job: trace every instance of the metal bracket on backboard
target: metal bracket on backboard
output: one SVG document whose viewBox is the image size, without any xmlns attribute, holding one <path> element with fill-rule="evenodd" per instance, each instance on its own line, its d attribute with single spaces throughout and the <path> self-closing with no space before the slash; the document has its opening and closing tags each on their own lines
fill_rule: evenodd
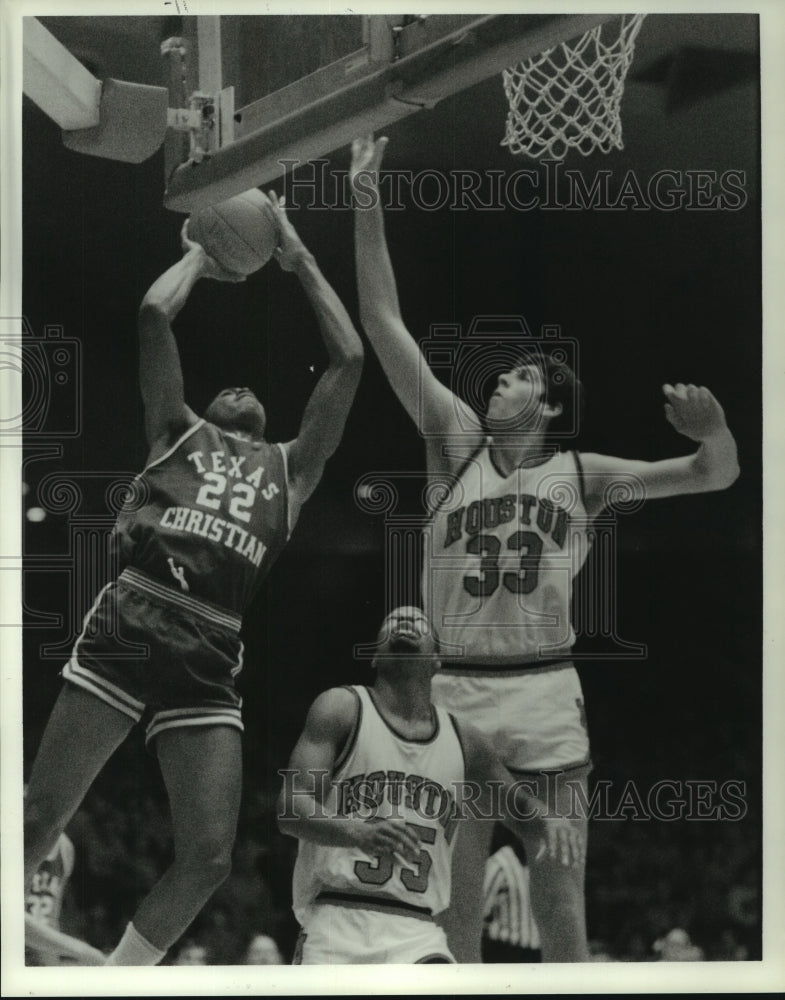
<svg viewBox="0 0 785 1000">
<path fill-rule="evenodd" d="M 551 14 L 449 15 L 366 16 L 357 50 L 235 111 L 233 89 L 222 86 L 222 27 L 219 15 L 193 17 L 197 38 L 169 38 L 160 47 L 170 66 L 167 89 L 108 80 L 101 84 L 33 17 L 25 27 L 25 92 L 65 129 L 64 142 L 73 150 L 139 163 L 164 144 L 166 187 L 163 204 L 174 211 L 189 212 L 274 180 L 294 164 L 322 157 L 362 134 L 384 127 L 460 91 L 563 40 L 573 38 L 618 15 Z"/>
<path fill-rule="evenodd" d="M 575 37 L 616 15 L 561 14 L 479 15 L 475 14 L 393 18 L 379 15 L 369 18 L 363 37 L 364 47 L 236 111 L 236 138 L 199 163 L 187 162 L 170 172 L 163 204 L 172 211 L 189 212 L 274 180 L 294 165 L 321 157 L 351 142 L 358 135 L 381 129 L 406 116 L 435 106 L 439 101 L 565 39 Z"/>
</svg>

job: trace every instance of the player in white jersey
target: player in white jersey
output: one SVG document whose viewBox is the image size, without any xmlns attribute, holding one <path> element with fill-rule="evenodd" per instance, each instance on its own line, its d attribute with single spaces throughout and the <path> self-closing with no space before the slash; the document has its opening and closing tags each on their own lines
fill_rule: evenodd
<svg viewBox="0 0 785 1000">
<path fill-rule="evenodd" d="M 293 908 L 302 928 L 294 961 L 299 964 L 446 963 L 453 961 L 443 929 L 433 921 L 450 902 L 452 853 L 468 809 L 493 811 L 492 791 L 498 792 L 498 814 L 518 830 L 529 828 L 555 863 L 567 866 L 579 862 L 583 847 L 575 830 L 564 820 L 542 818 L 547 809 L 522 786 L 515 788 L 486 740 L 471 726 L 461 723 L 431 701 L 431 680 L 440 666 L 435 638 L 421 609 L 401 607 L 391 613 L 380 628 L 374 685 L 326 690 L 313 704 L 286 771 L 279 807 L 279 828 L 300 840 L 293 878 Z"/>
<path fill-rule="evenodd" d="M 141 903 L 107 965 L 151 965 L 159 962 L 229 873 L 242 786 L 241 701 L 234 680 L 242 666 L 241 617 L 276 553 L 284 546 L 301 507 L 317 486 L 326 462 L 338 445 L 362 370 L 362 344 L 346 311 L 271 192 L 269 210 L 280 239 L 276 256 L 281 267 L 296 274 L 316 313 L 329 361 L 307 403 L 297 438 L 279 445 L 265 441 L 265 409 L 250 389 L 239 387 L 221 391 L 200 420 L 185 402 L 182 369 L 171 325 L 200 277 L 236 281 L 182 232 L 184 256 L 149 287 L 139 310 L 140 378 L 150 458 L 114 530 L 123 572 L 100 593 L 64 671 L 65 684 L 46 727 L 31 774 L 25 804 L 25 883 L 26 887 L 108 758 L 147 712 L 147 742 L 157 755 L 171 805 L 175 860 Z M 137 659 L 128 660 L 128 645 L 141 650 Z"/>
<path fill-rule="evenodd" d="M 103 964 L 104 956 L 96 949 L 60 931 L 61 915 L 65 894 L 74 869 L 74 844 L 64 832 L 34 875 L 26 896 L 25 909 L 31 919 L 30 923 L 34 928 L 34 933 L 26 935 L 25 961 L 27 965 Z"/>
<path fill-rule="evenodd" d="M 585 798 L 590 761 L 581 687 L 569 656 L 574 638 L 570 618 L 570 586 L 586 555 L 586 533 L 620 484 L 631 501 L 727 488 L 738 475 L 736 447 L 722 409 L 707 388 L 680 384 L 664 386 L 666 417 L 677 431 L 700 445 L 694 454 L 654 462 L 634 461 L 595 454 L 559 453 L 548 436 L 576 401 L 580 388 L 571 369 L 543 349 L 500 361 L 498 381 L 484 413 L 477 413 L 437 379 L 402 319 L 385 234 L 378 174 L 387 139 L 355 141 L 350 178 L 355 197 L 356 256 L 361 322 L 397 395 L 425 438 L 428 479 L 448 486 L 428 493 L 438 500 L 426 542 L 423 587 L 425 606 L 442 638 L 445 669 L 434 684 L 434 699 L 482 728 L 512 772 L 545 778 L 546 768 L 562 772 L 555 788 L 558 809 L 570 810 L 577 789 Z M 532 903 L 540 933 L 544 961 L 587 961 L 583 870 L 556 868 L 526 845 L 531 871 Z M 487 854 L 491 832 L 488 824 L 473 824 L 473 836 L 462 837 L 455 861 L 464 874 L 449 915 L 451 946 L 461 960 L 480 961 L 482 864 L 477 854 Z M 477 367 L 489 373 L 493 359 L 482 358 Z M 574 819 L 584 833 L 586 819 Z"/>
<path fill-rule="evenodd" d="M 33 878 L 27 894 L 25 908 L 34 917 L 59 930 L 61 913 L 66 889 L 73 872 L 75 852 L 73 843 L 64 832 L 59 838 L 55 846 L 39 867 Z"/>
</svg>

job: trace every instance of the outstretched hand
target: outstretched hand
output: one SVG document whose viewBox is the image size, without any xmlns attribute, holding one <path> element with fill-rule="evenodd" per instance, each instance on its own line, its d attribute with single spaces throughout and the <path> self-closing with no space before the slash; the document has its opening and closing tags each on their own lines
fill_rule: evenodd
<svg viewBox="0 0 785 1000">
<path fill-rule="evenodd" d="M 184 255 L 191 252 L 198 252 L 201 257 L 201 270 L 202 276 L 225 282 L 238 283 L 246 280 L 245 275 L 230 271 L 224 268 L 208 254 L 200 244 L 189 238 L 188 231 L 188 219 L 186 219 L 181 229 L 181 244 Z"/>
<path fill-rule="evenodd" d="M 711 392 L 706 387 L 677 383 L 675 386 L 667 384 L 662 387 L 667 400 L 664 407 L 666 418 L 678 432 L 697 442 L 702 441 L 727 428 L 723 409 Z"/>
<path fill-rule="evenodd" d="M 371 134 L 354 140 L 352 144 L 352 160 L 349 172 L 349 178 L 352 189 L 356 191 L 367 190 L 367 182 L 374 184 L 378 183 L 378 174 L 383 156 L 388 142 L 387 137 L 382 137 L 375 141 Z M 366 184 L 362 183 L 362 177 L 366 177 Z"/>
</svg>

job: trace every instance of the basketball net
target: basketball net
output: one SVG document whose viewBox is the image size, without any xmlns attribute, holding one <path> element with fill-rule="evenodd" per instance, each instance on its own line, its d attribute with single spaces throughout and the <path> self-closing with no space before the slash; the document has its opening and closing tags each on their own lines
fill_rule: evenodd
<svg viewBox="0 0 785 1000">
<path fill-rule="evenodd" d="M 577 148 L 584 156 L 599 148 L 606 153 L 613 148 L 623 149 L 620 108 L 626 76 L 634 54 L 634 43 L 646 14 L 622 15 L 618 21 L 602 23 L 572 43 L 562 43 L 503 72 L 504 87 L 509 103 L 505 138 L 501 141 L 515 154 L 562 159 L 571 148 Z"/>
</svg>

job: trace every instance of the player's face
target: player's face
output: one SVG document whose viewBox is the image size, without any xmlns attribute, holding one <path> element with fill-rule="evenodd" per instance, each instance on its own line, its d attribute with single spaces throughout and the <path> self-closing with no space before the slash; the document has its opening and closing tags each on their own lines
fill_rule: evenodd
<svg viewBox="0 0 785 1000">
<path fill-rule="evenodd" d="M 253 392 L 248 387 L 233 387 L 222 390 L 212 401 L 205 412 L 205 419 L 225 429 L 234 429 L 247 432 L 256 438 L 262 438 L 266 424 L 266 415 L 263 407 Z"/>
<path fill-rule="evenodd" d="M 409 654 L 424 657 L 436 657 L 436 640 L 432 629 L 428 620 L 420 608 L 409 606 L 403 606 L 396 609 L 385 618 L 378 635 L 378 639 L 386 652 L 399 655 Z"/>
<path fill-rule="evenodd" d="M 536 365 L 524 364 L 501 374 L 498 378 L 496 387 L 488 403 L 487 416 L 489 424 L 510 427 L 536 428 L 540 425 L 545 398 L 545 388 L 541 371 Z"/>
</svg>

